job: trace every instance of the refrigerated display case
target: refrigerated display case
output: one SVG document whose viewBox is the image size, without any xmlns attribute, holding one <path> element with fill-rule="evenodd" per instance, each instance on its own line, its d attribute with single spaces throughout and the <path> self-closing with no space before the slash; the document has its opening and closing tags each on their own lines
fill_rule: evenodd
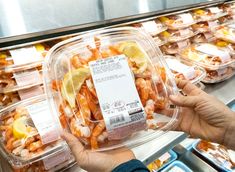
<svg viewBox="0 0 235 172">
<path fill-rule="evenodd" d="M 91 0 L 86 1 L 80 1 L 72 0 L 67 2 L 52 0 L 46 1 L 44 0 L 36 2 L 20 1 L 8 2 L 0 0 L 0 54 L 2 58 L 7 53 L 1 53 L 11 50 L 40 44 L 49 46 L 49 48 L 60 41 L 92 31 L 97 30 L 101 30 L 104 28 L 109 28 L 132 25 L 136 23 L 145 23 L 144 28 L 154 24 L 149 22 L 161 17 L 178 15 L 184 13 L 190 14 L 181 16 L 188 18 L 193 10 L 195 15 L 192 22 L 186 25 L 194 24 L 198 13 L 205 13 L 196 9 L 209 9 L 210 13 L 219 11 L 221 15 L 212 19 L 226 15 L 226 12 L 220 10 L 214 7 L 223 4 L 229 4 L 234 1 L 224 0 L 216 0 L 212 1 L 198 0 L 183 1 L 163 0 L 156 1 L 152 0 L 142 1 L 122 0 L 118 1 L 98 0 L 95 2 Z M 138 146 L 132 149 L 138 159 L 144 162 L 146 165 L 176 145 L 188 136 L 184 133 L 175 131 L 171 131 L 158 138 L 153 140 L 143 145 Z M 233 77 L 226 81 L 215 85 L 206 85 L 205 90 L 209 93 L 214 95 L 226 103 L 235 97 L 234 92 L 235 77 Z M 154 30 L 150 29 L 151 34 L 158 38 L 159 33 Z M 75 166 L 68 171 L 76 171 L 79 167 Z M 167 28 L 165 27 L 161 32 Z"/>
</svg>

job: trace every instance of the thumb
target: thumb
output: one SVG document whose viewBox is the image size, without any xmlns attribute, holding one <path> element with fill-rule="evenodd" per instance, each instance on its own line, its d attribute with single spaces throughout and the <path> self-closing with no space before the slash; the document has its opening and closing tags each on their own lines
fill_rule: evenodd
<svg viewBox="0 0 235 172">
<path fill-rule="evenodd" d="M 198 101 L 198 97 L 196 96 L 190 96 L 174 95 L 170 95 L 169 97 L 170 99 L 175 105 L 185 107 L 195 107 Z"/>
<path fill-rule="evenodd" d="M 75 136 L 69 133 L 65 132 L 63 132 L 61 136 L 67 143 L 75 157 L 78 163 L 78 164 L 82 164 L 86 161 L 86 157 L 87 155 L 83 145 L 81 143 Z"/>
</svg>

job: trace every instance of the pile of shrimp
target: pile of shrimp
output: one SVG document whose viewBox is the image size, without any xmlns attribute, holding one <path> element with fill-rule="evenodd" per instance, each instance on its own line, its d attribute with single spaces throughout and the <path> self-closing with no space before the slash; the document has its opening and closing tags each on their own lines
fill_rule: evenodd
<svg viewBox="0 0 235 172">
<path fill-rule="evenodd" d="M 4 108 L 5 107 L 15 103 L 21 100 L 20 99 L 18 92 L 12 92 L 10 93 L 0 93 L 0 109 Z"/>
<path fill-rule="evenodd" d="M 18 119 L 24 117 L 29 117 L 26 108 L 21 107 L 17 107 L 14 111 L 10 112 L 2 117 L 1 116 L 0 130 L 0 134 L 2 138 L 5 148 L 7 152 L 20 157 L 26 158 L 28 159 L 37 155 L 43 153 L 43 151 L 48 149 L 56 143 L 53 143 L 46 145 L 43 144 L 40 136 L 37 131 L 37 129 L 33 126 L 27 126 L 28 136 L 24 138 L 15 138 L 13 132 L 13 122 Z"/>
<path fill-rule="evenodd" d="M 98 99 L 94 85 L 90 75 L 84 82 L 81 87 L 81 89 L 76 92 L 76 108 L 71 108 L 68 102 L 64 99 L 60 104 L 59 108 L 60 116 L 60 120 L 63 127 L 66 127 L 66 123 L 68 124 L 70 129 L 71 133 L 80 139 L 84 144 L 88 146 L 92 149 L 97 149 L 103 144 L 108 143 L 108 135 L 102 113 L 99 104 Z M 162 110 L 165 108 L 165 104 L 166 100 L 158 94 L 163 88 L 162 82 L 155 83 L 152 79 L 151 71 L 148 67 L 143 71 L 139 67 L 134 61 L 127 59 L 130 68 L 133 72 L 135 76 L 135 84 L 147 116 L 147 120 L 150 120 L 154 118 L 153 115 L 157 110 Z M 113 45 L 109 46 L 106 51 L 102 51 L 100 47 L 100 41 L 98 38 L 94 38 L 96 47 L 94 49 L 88 45 L 87 48 L 92 54 L 89 58 L 85 60 L 81 58 L 79 54 L 74 55 L 70 60 L 71 66 L 76 69 L 81 67 L 88 66 L 88 62 L 99 59 L 113 56 L 123 54 L 123 53 L 119 51 L 117 46 Z M 62 81 L 58 80 L 52 80 L 51 86 L 54 91 L 60 91 L 62 86 Z M 163 82 L 166 80 L 166 76 L 164 68 L 158 68 L 157 72 L 159 73 Z M 151 122 L 148 128 L 155 129 L 157 128 Z"/>
<path fill-rule="evenodd" d="M 14 172 L 48 172 L 48 170 L 46 170 L 44 166 L 43 161 L 40 161 L 36 162 L 30 165 L 25 166 L 19 169 L 13 169 Z"/>
</svg>

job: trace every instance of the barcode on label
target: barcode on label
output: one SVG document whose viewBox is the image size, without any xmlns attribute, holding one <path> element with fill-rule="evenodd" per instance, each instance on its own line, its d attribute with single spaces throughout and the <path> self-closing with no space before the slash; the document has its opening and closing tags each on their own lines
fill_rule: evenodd
<svg viewBox="0 0 235 172">
<path fill-rule="evenodd" d="M 120 115 L 112 117 L 110 119 L 110 125 L 111 125 L 118 123 L 126 121 L 125 120 L 124 116 L 123 115 Z"/>
<path fill-rule="evenodd" d="M 145 118 L 144 116 L 144 112 L 142 112 L 144 111 L 140 112 L 130 115 L 131 120 L 132 122 L 137 121 L 138 121 Z"/>
</svg>

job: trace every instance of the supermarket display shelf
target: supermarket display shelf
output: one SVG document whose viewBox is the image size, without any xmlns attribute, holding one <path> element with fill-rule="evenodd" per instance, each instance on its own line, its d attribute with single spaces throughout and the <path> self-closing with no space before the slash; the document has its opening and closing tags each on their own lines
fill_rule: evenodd
<svg viewBox="0 0 235 172">
<path fill-rule="evenodd" d="M 228 80 L 224 81 L 220 83 L 214 84 L 204 84 L 206 85 L 205 90 L 207 93 L 213 95 L 219 99 L 226 104 L 233 100 L 235 97 L 235 76 L 234 76 Z"/>
</svg>

